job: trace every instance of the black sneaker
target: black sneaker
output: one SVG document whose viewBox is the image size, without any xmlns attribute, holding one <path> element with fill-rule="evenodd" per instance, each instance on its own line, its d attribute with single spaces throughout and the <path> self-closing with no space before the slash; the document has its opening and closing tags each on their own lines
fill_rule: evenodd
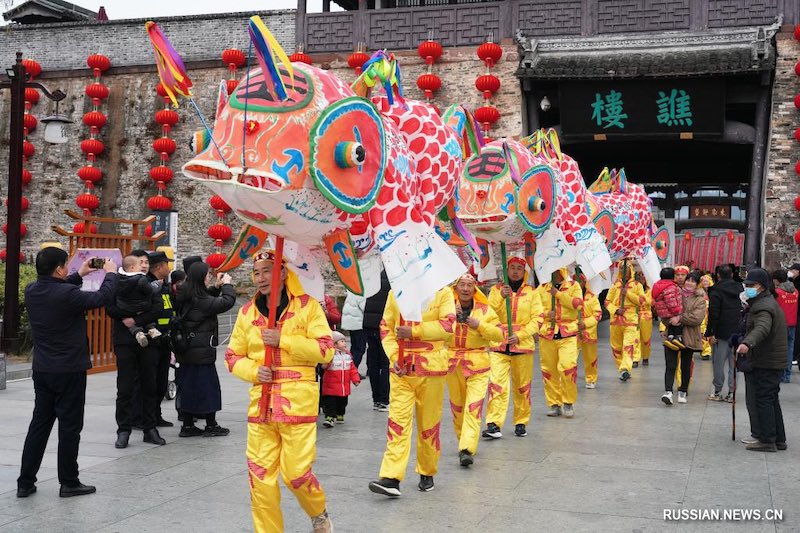
<svg viewBox="0 0 800 533">
<path fill-rule="evenodd" d="M 37 492 L 37 487 L 34 485 L 30 487 L 17 487 L 17 498 L 25 498 Z M 432 485 L 432 477 L 431 480 Z"/>
<path fill-rule="evenodd" d="M 642 366 L 649 366 L 649 359 L 643 359 L 642 362 Z"/>
<path fill-rule="evenodd" d="M 199 428 L 195 426 L 182 426 L 181 430 L 178 437 L 191 437 L 202 436 L 205 432 Z"/>
<path fill-rule="evenodd" d="M 625 370 L 623 370 L 620 374 L 619 379 L 624 382 L 630 379 L 630 375 L 629 371 Z"/>
<path fill-rule="evenodd" d="M 391 497 L 397 497 L 401 496 L 399 485 L 400 483 L 398 479 L 388 478 L 380 478 L 379 480 L 370 482 L 369 485 L 369 490 L 377 494 L 380 494 Z"/>
<path fill-rule="evenodd" d="M 459 459 L 461 467 L 466 467 L 471 466 L 474 462 L 472 454 L 468 450 L 463 450 L 459 452 Z"/>
<path fill-rule="evenodd" d="M 516 424 L 515 429 L 515 436 L 519 437 L 523 437 L 527 436 L 527 433 L 525 424 Z"/>
<path fill-rule="evenodd" d="M 424 492 L 428 492 L 434 490 L 434 481 L 433 476 L 420 475 L 420 480 L 418 486 L 419 490 Z"/>
<path fill-rule="evenodd" d="M 206 426 L 203 432 L 203 437 L 208 437 L 225 436 L 229 435 L 230 431 L 228 428 L 221 427 L 219 424 L 212 426 Z"/>
<path fill-rule="evenodd" d="M 634 368 L 638 368 L 639 364 L 639 362 L 638 361 L 634 361 L 632 364 L 633 369 Z"/>
<path fill-rule="evenodd" d="M 490 439 L 498 439 L 502 437 L 502 434 L 499 427 L 494 423 L 487 423 L 487 429 L 482 432 L 482 437 Z"/>
<path fill-rule="evenodd" d="M 156 423 L 156 427 L 173 427 L 174 425 L 175 424 L 162 418 L 159 418 Z"/>
</svg>

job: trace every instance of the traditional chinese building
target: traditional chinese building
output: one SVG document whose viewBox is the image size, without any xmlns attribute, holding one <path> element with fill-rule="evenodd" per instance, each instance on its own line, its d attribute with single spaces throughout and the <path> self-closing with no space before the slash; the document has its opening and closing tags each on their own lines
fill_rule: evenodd
<svg viewBox="0 0 800 533">
<path fill-rule="evenodd" d="M 342 11 L 330 12 L 330 1 L 323 2 L 323 13 L 306 13 L 306 0 L 298 0 L 296 38 L 319 64 L 345 70 L 347 55 L 359 45 L 369 50 L 388 48 L 397 53 L 410 81 L 426 67 L 413 50 L 431 34 L 446 50 L 436 67 L 443 84 L 435 99 L 440 106 L 458 102 L 480 106 L 480 96 L 473 84 L 483 68 L 475 56 L 475 48 L 491 36 L 502 44 L 505 53 L 495 73 L 503 82 L 494 104 L 501 114 L 491 136 L 523 136 L 543 126 L 558 129 L 564 150 L 577 160 L 588 183 L 605 167 L 624 167 L 629 180 L 644 185 L 653 200 L 655 217 L 669 226 L 675 235 L 674 259 L 710 269 L 722 262 L 745 263 L 763 262 L 770 268 L 800 259 L 800 251 L 793 237 L 800 224 L 793 202 L 800 192 L 793 165 L 800 157 L 800 146 L 791 134 L 800 123 L 793 101 L 800 86 L 793 67 L 800 57 L 800 47 L 790 34 L 800 15 L 797 0 L 522 0 L 337 0 Z M 408 80 L 405 89 L 415 97 L 423 97 L 413 88 Z"/>
</svg>

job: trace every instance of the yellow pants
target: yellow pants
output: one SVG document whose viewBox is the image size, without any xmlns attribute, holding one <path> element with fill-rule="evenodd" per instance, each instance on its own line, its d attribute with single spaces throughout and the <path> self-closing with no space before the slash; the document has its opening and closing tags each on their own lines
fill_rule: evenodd
<svg viewBox="0 0 800 533">
<path fill-rule="evenodd" d="M 491 367 L 489 383 L 489 400 L 486 418 L 486 423 L 493 423 L 502 428 L 508 413 L 509 397 L 509 387 L 513 392 L 513 424 L 528 424 L 531 414 L 531 386 L 533 371 L 533 354 L 523 354 L 511 356 L 492 352 L 490 356 L 491 360 Z"/>
<path fill-rule="evenodd" d="M 574 404 L 577 398 L 577 336 L 556 340 L 540 339 L 540 362 L 542 374 L 544 381 L 544 390 L 547 406 L 567 404 Z"/>
<path fill-rule="evenodd" d="M 635 326 L 618 326 L 612 325 L 610 328 L 610 336 L 612 352 L 619 373 L 625 370 L 630 372 L 632 368 L 632 361 L 640 361 L 640 337 L 639 328 Z"/>
<path fill-rule="evenodd" d="M 383 457 L 379 477 L 403 480 L 410 455 L 412 420 L 416 408 L 417 433 L 417 451 L 416 472 L 421 475 L 432 476 L 436 474 L 441 449 L 439 436 L 445 383 L 445 376 L 406 376 L 400 377 L 391 372 L 390 377 L 390 399 L 386 450 Z"/>
<path fill-rule="evenodd" d="M 475 455 L 480 438 L 482 410 L 489 380 L 489 373 L 486 372 L 465 376 L 460 361 L 446 378 L 450 400 L 451 409 L 456 436 L 459 441 L 458 446 L 459 451 L 466 450 Z"/>
<path fill-rule="evenodd" d="M 680 359 L 678 359 L 678 364 L 676 369 L 675 378 L 675 382 L 678 388 L 680 388 L 682 382 L 681 378 Z M 691 385 L 691 378 L 693 374 L 694 364 L 694 359 L 692 359 L 690 366 L 690 379 L 689 384 L 687 387 L 687 393 L 689 388 Z"/>
<path fill-rule="evenodd" d="M 280 423 L 249 423 L 246 454 L 248 467 L 254 530 L 259 533 L 267 533 L 283 531 L 283 519 L 280 507 L 281 496 L 277 478 L 279 471 L 285 484 L 294 494 L 300 505 L 310 518 L 325 512 L 326 505 L 325 494 L 311 469 L 316 455 L 316 435 L 317 429 L 315 423 L 292 424 Z"/>
<path fill-rule="evenodd" d="M 590 336 L 591 340 L 579 342 L 584 365 L 585 381 L 587 383 L 596 383 L 598 374 L 598 356 L 597 335 L 595 330 L 593 338 Z"/>
<path fill-rule="evenodd" d="M 640 321 L 639 325 L 641 360 L 649 360 L 651 353 L 651 345 L 653 325 L 653 320 L 645 319 Z"/>
<path fill-rule="evenodd" d="M 712 346 L 710 342 L 705 338 L 704 338 L 702 342 L 702 348 L 701 357 L 706 358 L 710 357 L 712 354 Z"/>
</svg>

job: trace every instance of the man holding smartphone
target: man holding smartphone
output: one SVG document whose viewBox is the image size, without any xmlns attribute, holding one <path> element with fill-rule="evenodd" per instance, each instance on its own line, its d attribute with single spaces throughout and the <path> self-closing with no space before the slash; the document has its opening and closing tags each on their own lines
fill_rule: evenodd
<svg viewBox="0 0 800 533">
<path fill-rule="evenodd" d="M 59 248 L 48 247 L 41 250 L 36 257 L 37 280 L 25 288 L 25 303 L 28 310 L 33 338 L 33 381 L 35 392 L 35 407 L 23 450 L 20 475 L 17 481 L 17 497 L 27 497 L 36 492 L 36 478 L 54 422 L 59 420 L 58 471 L 61 498 L 95 493 L 96 487 L 82 484 L 79 479 L 77 459 L 84 414 L 86 383 L 86 372 L 92 365 L 89 352 L 85 315 L 86 311 L 107 305 L 113 301 L 117 282 L 116 265 L 110 260 L 104 261 L 105 278 L 99 290 L 92 292 L 81 291 L 82 278 L 94 270 L 86 260 L 76 273 L 67 275 L 67 253 Z"/>
</svg>

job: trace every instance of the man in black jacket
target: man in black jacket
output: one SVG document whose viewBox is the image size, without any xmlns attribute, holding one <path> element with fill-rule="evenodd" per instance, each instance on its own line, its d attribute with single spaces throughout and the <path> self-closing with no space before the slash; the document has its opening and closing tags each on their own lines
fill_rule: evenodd
<svg viewBox="0 0 800 533">
<path fill-rule="evenodd" d="M 709 289 L 709 305 L 707 327 L 704 335 L 708 338 L 713 347 L 712 361 L 713 365 L 713 382 L 714 392 L 709 395 L 708 399 L 714 401 L 732 401 L 732 391 L 734 375 L 734 363 L 732 349 L 728 341 L 738 326 L 742 308 L 740 294 L 743 290 L 742 284 L 733 280 L 733 272 L 729 265 L 722 265 L 717 269 L 718 283 Z M 725 367 L 727 363 L 728 394 L 723 399 L 722 392 L 725 381 Z"/>
<path fill-rule="evenodd" d="M 744 283 L 749 306 L 746 334 L 737 349 L 738 354 L 746 356 L 752 368 L 746 375 L 747 389 L 754 388 L 754 394 L 747 390 L 747 406 L 751 421 L 751 429 L 752 439 L 743 439 L 747 444 L 746 449 L 754 451 L 773 452 L 786 449 L 786 438 L 781 408 L 779 400 L 780 383 L 786 366 L 786 355 L 788 348 L 786 322 L 783 312 L 770 292 L 771 277 L 764 269 L 754 268 L 749 271 Z"/>
<path fill-rule="evenodd" d="M 157 398 L 156 417 L 156 427 L 171 427 L 175 424 L 164 419 L 162 413 L 160 404 L 166 395 L 168 383 L 170 356 L 171 352 L 168 342 L 168 336 L 170 321 L 173 315 L 173 303 L 171 288 L 168 281 L 169 275 L 169 260 L 165 253 L 157 251 L 149 254 L 149 271 L 147 275 L 148 279 L 157 290 L 160 300 L 155 309 L 156 317 L 156 325 L 162 335 L 157 341 L 153 343 L 158 353 L 158 361 L 156 375 L 156 394 Z"/>
<path fill-rule="evenodd" d="M 367 344 L 367 369 L 373 398 L 373 409 L 384 412 L 388 412 L 389 394 L 389 361 L 381 343 L 380 326 L 389 292 L 391 288 L 385 271 L 381 271 L 381 288 L 377 293 L 366 300 L 364 312 L 363 329 Z"/>
<path fill-rule="evenodd" d="M 59 420 L 58 471 L 61 498 L 95 493 L 96 487 L 82 484 L 79 480 L 77 460 L 85 407 L 86 371 L 92 366 L 89 351 L 85 312 L 112 303 L 117 282 L 116 265 L 108 260 L 103 267 L 107 275 L 97 292 L 81 292 L 82 278 L 93 271 L 86 261 L 75 274 L 68 275 L 66 251 L 53 247 L 46 247 L 36 255 L 37 280 L 26 287 L 25 296 L 33 337 L 33 379 L 36 403 L 23 450 L 20 475 L 17 481 L 17 497 L 27 497 L 36 492 L 36 478 L 54 422 Z"/>
</svg>

